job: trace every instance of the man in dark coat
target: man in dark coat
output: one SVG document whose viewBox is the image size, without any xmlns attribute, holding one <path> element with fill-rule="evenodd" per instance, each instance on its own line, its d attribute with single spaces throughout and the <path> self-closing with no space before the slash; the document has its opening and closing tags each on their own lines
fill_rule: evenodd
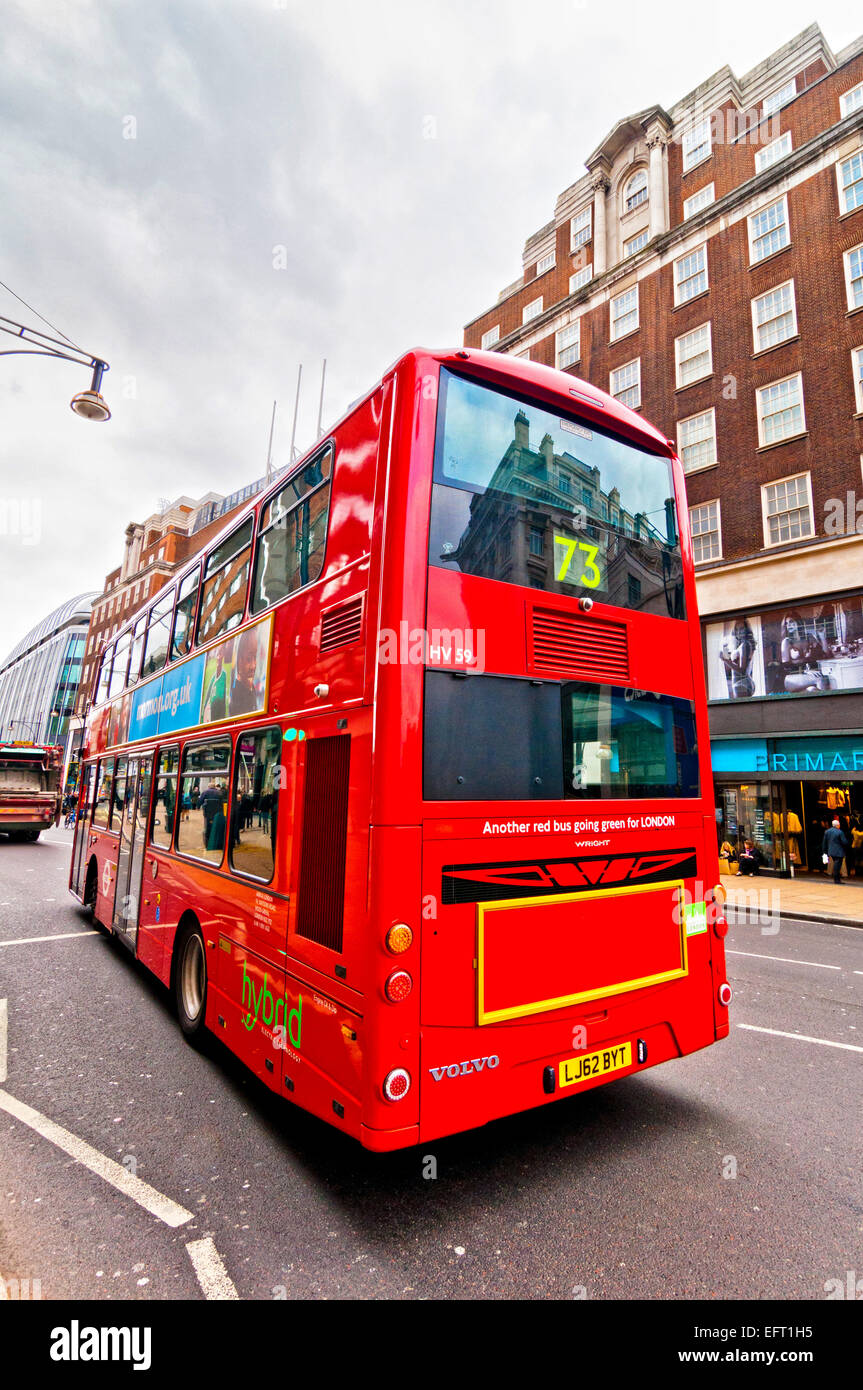
<svg viewBox="0 0 863 1390">
<path fill-rule="evenodd" d="M 822 844 L 822 854 L 828 856 L 831 860 L 833 872 L 833 881 L 838 885 L 841 881 L 841 871 L 843 859 L 848 849 L 848 841 L 842 830 L 838 819 L 834 818 L 831 825 L 825 832 Z"/>
</svg>

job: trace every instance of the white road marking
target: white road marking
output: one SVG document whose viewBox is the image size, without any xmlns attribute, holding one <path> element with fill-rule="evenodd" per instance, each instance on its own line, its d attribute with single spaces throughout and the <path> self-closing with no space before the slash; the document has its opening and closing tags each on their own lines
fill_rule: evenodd
<svg viewBox="0 0 863 1390">
<path fill-rule="evenodd" d="M 863 1053 L 863 1046 L 855 1045 L 788 1032 L 742 1023 L 737 1023 L 736 1027 L 747 1030 L 823 1045 L 859 1053 Z"/>
<path fill-rule="evenodd" d="M 0 947 L 22 944 L 28 944 L 67 939 L 92 935 L 101 935 L 98 931 L 90 929 L 82 931 L 56 934 L 38 937 L 10 939 L 9 941 L 0 941 Z"/>
<path fill-rule="evenodd" d="M 190 1257 L 197 1277 L 206 1299 L 223 1301 L 240 1299 L 237 1290 L 230 1278 L 211 1238 L 204 1238 L 186 1243 L 185 1247 Z"/>
<path fill-rule="evenodd" d="M 5 1083 L 7 1076 L 7 1051 L 8 1029 L 8 1006 L 7 1001 L 4 997 L 0 1002 L 0 1083 Z"/>
<path fill-rule="evenodd" d="M 193 1219 L 193 1214 L 129 1172 L 123 1167 L 31 1107 L 21 1102 L 4 1090 L 0 1089 L 0 1109 L 26 1125 L 169 1226 L 178 1227 Z"/>
<path fill-rule="evenodd" d="M 791 958 L 776 957 L 771 954 L 752 953 L 733 950 L 727 950 L 726 955 L 736 955 L 762 959 L 774 960 L 786 963 L 790 963 L 834 970 L 841 970 L 840 966 L 829 964 L 825 964 Z"/>
</svg>

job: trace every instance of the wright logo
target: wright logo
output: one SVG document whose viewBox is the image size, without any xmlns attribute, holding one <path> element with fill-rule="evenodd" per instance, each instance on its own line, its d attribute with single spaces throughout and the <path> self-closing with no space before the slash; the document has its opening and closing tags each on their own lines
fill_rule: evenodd
<svg viewBox="0 0 863 1390">
<path fill-rule="evenodd" d="M 697 872 L 695 849 L 691 847 L 675 851 L 593 856 L 579 856 L 530 862 L 515 862 L 446 866 L 442 870 L 442 903 L 447 904 L 500 900 L 510 898 L 537 896 L 615 886 L 630 882 L 642 884 L 661 881 L 673 874 L 676 878 L 695 877 Z"/>
</svg>

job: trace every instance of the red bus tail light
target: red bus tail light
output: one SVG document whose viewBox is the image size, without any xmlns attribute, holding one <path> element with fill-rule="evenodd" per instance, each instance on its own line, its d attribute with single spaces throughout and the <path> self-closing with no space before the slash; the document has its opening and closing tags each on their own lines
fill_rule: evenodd
<svg viewBox="0 0 863 1390">
<path fill-rule="evenodd" d="M 399 1003 L 410 995 L 413 985 L 412 977 L 407 971 L 400 970 L 392 972 L 385 983 L 384 989 L 388 1002 Z"/>
<path fill-rule="evenodd" d="M 383 1092 L 386 1099 L 395 1102 L 405 1098 L 411 1086 L 411 1079 L 409 1073 L 403 1068 L 396 1068 L 388 1073 L 383 1084 Z"/>
<path fill-rule="evenodd" d="M 719 987 L 718 992 L 718 996 L 719 1002 L 722 1006 L 727 1008 L 730 1004 L 732 997 L 732 991 L 730 986 L 727 982 L 723 982 Z"/>
<path fill-rule="evenodd" d="M 407 924 L 397 923 L 390 928 L 386 936 L 386 944 L 389 951 L 396 955 L 402 954 L 409 949 L 413 940 L 413 934 L 411 929 Z"/>
</svg>

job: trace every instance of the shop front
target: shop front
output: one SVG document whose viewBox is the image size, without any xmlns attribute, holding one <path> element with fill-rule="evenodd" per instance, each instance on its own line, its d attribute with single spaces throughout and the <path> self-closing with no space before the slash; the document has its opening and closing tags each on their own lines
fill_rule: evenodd
<svg viewBox="0 0 863 1390">
<path fill-rule="evenodd" d="M 850 844 L 845 870 L 863 878 L 863 849 L 852 849 L 854 839 L 861 843 L 863 827 L 863 735 L 821 735 L 790 737 L 717 737 L 711 743 L 716 801 L 717 844 L 739 850 L 748 838 L 759 848 L 764 868 L 784 876 L 823 872 L 821 848 L 824 832 L 836 817 Z"/>
</svg>

